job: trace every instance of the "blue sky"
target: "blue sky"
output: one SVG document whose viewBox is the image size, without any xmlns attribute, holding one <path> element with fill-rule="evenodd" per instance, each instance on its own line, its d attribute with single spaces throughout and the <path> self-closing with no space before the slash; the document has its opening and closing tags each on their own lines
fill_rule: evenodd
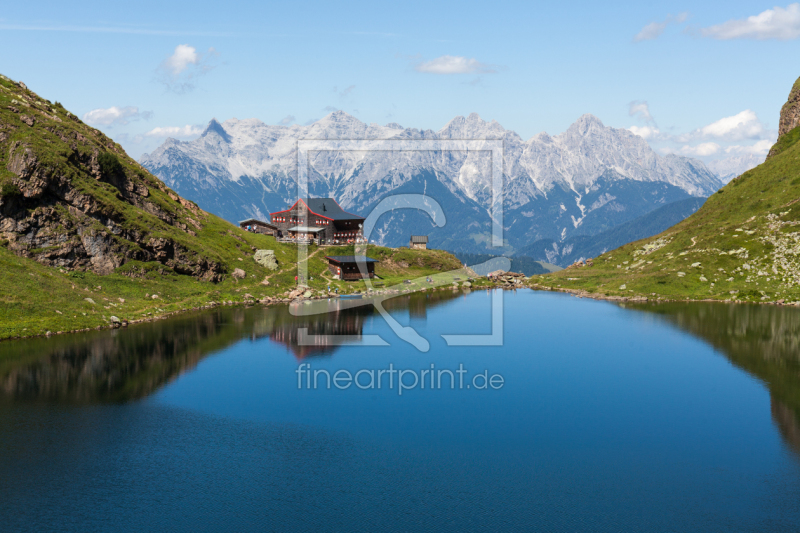
<svg viewBox="0 0 800 533">
<path fill-rule="evenodd" d="M 124 4 L 105 1 L 5 3 L 0 19 L 1 73 L 22 81 L 45 98 L 58 101 L 120 142 L 135 158 L 163 142 L 166 135 L 190 139 L 209 119 L 256 118 L 270 124 L 306 122 L 321 118 L 336 107 L 364 121 L 438 130 L 455 116 L 476 112 L 528 138 L 539 132 L 560 133 L 585 112 L 594 114 L 610 127 L 635 128 L 658 149 L 713 159 L 760 151 L 774 140 L 779 110 L 799 72 L 800 5 L 733 1 L 704 3 L 648 2 L 595 3 L 465 2 L 341 3 L 220 1 L 171 2 L 146 0 Z"/>
</svg>

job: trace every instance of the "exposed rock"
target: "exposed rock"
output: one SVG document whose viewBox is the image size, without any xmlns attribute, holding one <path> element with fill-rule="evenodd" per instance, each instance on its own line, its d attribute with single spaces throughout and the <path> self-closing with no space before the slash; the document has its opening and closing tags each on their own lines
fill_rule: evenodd
<svg viewBox="0 0 800 533">
<path fill-rule="evenodd" d="M 65 125 L 56 112 L 31 93 L 21 93 L 18 86 L 11 89 L 18 99 L 11 100 L 16 109 L 29 108 L 24 114 L 6 114 L 0 122 L 0 145 L 12 183 L 20 191 L 20 195 L 0 197 L 0 239 L 10 251 L 49 266 L 107 274 L 130 261 L 160 262 L 169 270 L 211 281 L 221 280 L 225 267 L 205 257 L 201 248 L 190 249 L 172 237 L 160 222 L 196 237 L 195 231 L 188 228 L 200 229 L 205 214 L 191 203 L 178 198 L 180 207 L 165 209 L 151 195 L 148 185 L 158 185 L 158 181 L 148 174 L 99 131 L 89 128 L 73 115 L 67 115 L 74 123 Z M 20 127 L 32 127 L 38 142 L 23 140 L 8 143 L 8 133 Z M 109 153 L 117 158 L 117 164 L 101 168 L 100 160 Z M 117 191 L 99 193 L 95 181 L 110 185 Z M 145 275 L 140 269 L 132 268 L 124 273 L 135 277 Z M 138 208 L 130 211 L 124 204 Z"/>
<path fill-rule="evenodd" d="M 232 274 L 233 278 L 238 279 L 243 279 L 247 276 L 246 275 L 245 271 L 239 268 L 236 268 L 233 272 Z"/>
<path fill-rule="evenodd" d="M 779 138 L 798 126 L 800 122 L 800 80 L 793 85 L 786 103 L 782 106 L 779 121 Z"/>
<path fill-rule="evenodd" d="M 279 266 L 273 250 L 257 250 L 254 256 L 254 260 L 259 264 L 273 271 L 277 270 Z"/>
<path fill-rule="evenodd" d="M 779 120 L 779 133 L 778 140 L 800 124 L 800 78 L 794 84 L 791 90 L 786 103 L 781 108 Z M 767 156 L 768 159 L 775 155 L 778 144 L 777 141 Z"/>
<path fill-rule="evenodd" d="M 91 298 L 84 298 L 85 301 L 93 305 L 96 305 L 96 302 Z"/>
</svg>

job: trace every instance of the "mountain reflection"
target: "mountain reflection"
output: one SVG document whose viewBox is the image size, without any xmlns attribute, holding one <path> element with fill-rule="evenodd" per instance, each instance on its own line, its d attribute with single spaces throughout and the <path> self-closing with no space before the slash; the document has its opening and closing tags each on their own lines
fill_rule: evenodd
<svg viewBox="0 0 800 533">
<path fill-rule="evenodd" d="M 83 403 L 100 402 L 121 402 L 144 397 L 194 367 L 205 357 L 244 339 L 256 340 L 266 338 L 285 347 L 298 359 L 331 354 L 341 345 L 335 337 L 345 335 L 352 339 L 360 338 L 367 319 L 375 314 L 374 307 L 367 302 L 355 308 L 345 308 L 336 300 L 331 299 L 327 313 L 308 316 L 292 316 L 287 306 L 242 308 L 221 308 L 133 326 L 128 328 L 0 343 L 0 394 L 6 398 L 54 400 Z M 421 293 L 398 297 L 384 303 L 388 311 L 408 311 L 414 317 L 424 316 L 425 307 L 440 305 L 461 296 L 461 291 L 441 291 L 433 293 Z M 303 345 L 299 342 L 301 330 L 315 340 L 315 344 Z"/>
<path fill-rule="evenodd" d="M 800 456 L 800 309 L 789 307 L 703 303 L 671 303 L 667 304 L 626 304 L 622 307 L 655 314 L 665 321 L 706 341 L 724 354 L 735 365 L 760 379 L 770 390 L 772 418 L 788 447 Z"/>
</svg>

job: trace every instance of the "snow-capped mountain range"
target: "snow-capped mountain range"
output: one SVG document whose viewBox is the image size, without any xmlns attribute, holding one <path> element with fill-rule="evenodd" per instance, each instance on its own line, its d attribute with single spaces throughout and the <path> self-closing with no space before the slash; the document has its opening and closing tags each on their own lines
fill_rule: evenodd
<svg viewBox="0 0 800 533">
<path fill-rule="evenodd" d="M 597 117 L 585 114 L 560 135 L 539 134 L 526 141 L 495 121 L 486 122 L 476 114 L 455 118 L 439 131 L 405 128 L 395 123 L 384 125 L 366 124 L 339 110 L 308 126 L 272 126 L 255 119 L 218 121 L 212 119 L 200 138 L 186 142 L 171 139 L 139 161 L 181 195 L 197 202 L 202 207 L 234 222 L 251 216 L 263 218 L 293 202 L 297 195 L 297 148 L 299 140 L 445 140 L 450 141 L 503 140 L 504 228 L 509 251 L 543 238 L 563 240 L 572 235 L 592 235 L 632 219 L 668 203 L 692 196 L 708 196 L 723 184 L 701 161 L 674 155 L 658 156 L 644 139 L 624 129 L 605 127 Z M 489 247 L 491 195 L 491 157 L 488 151 L 358 151 L 328 150 L 309 153 L 309 191 L 312 196 L 334 196 L 344 208 L 366 215 L 381 198 L 392 193 L 424 192 L 442 204 L 449 224 L 436 230 L 424 216 L 407 211 L 385 214 L 371 238 L 388 245 L 407 243 L 409 233 L 430 234 L 435 247 L 498 253 Z"/>
</svg>

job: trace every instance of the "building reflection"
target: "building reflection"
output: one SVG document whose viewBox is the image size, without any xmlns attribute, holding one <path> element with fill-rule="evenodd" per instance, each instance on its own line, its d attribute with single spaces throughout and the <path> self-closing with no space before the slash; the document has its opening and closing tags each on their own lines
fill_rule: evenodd
<svg viewBox="0 0 800 533">
<path fill-rule="evenodd" d="M 735 365 L 762 381 L 770 392 L 772 418 L 788 448 L 800 457 L 800 334 L 800 308 L 754 305 L 735 305 L 716 303 L 671 303 L 667 304 L 624 304 L 623 307 L 653 314 L 665 321 L 706 341 L 723 354 Z"/>
</svg>

